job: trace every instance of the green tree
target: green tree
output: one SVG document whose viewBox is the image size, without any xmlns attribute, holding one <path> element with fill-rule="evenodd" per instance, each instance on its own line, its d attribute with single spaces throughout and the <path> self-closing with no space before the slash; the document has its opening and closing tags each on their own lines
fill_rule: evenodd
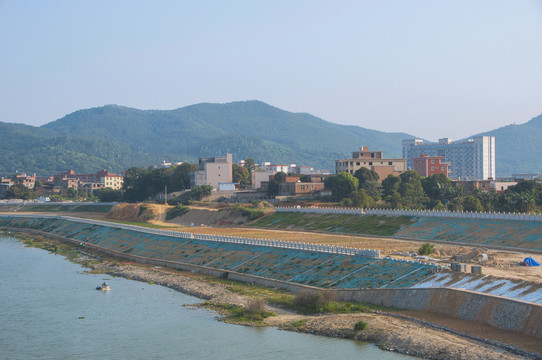
<svg viewBox="0 0 542 360">
<path fill-rule="evenodd" d="M 401 184 L 401 179 L 398 177 L 390 174 L 387 178 L 382 181 L 382 188 L 383 194 L 387 201 L 394 193 L 395 192 L 399 190 L 400 182 Z"/>
<path fill-rule="evenodd" d="M 249 174 L 253 174 L 252 173 L 257 167 L 257 165 L 254 159 L 252 158 L 248 158 L 245 160 L 245 164 L 244 167 L 248 170 Z"/>
<path fill-rule="evenodd" d="M 191 164 L 185 162 L 180 165 L 174 167 L 172 176 L 168 186 L 168 191 L 170 192 L 188 189 L 190 189 L 190 176 L 191 172 L 199 171 L 199 164 Z"/>
<path fill-rule="evenodd" d="M 478 198 L 483 208 L 483 211 L 489 212 L 493 211 L 495 207 L 498 200 L 498 196 L 496 192 L 494 191 L 483 191 L 476 189 L 474 195 L 477 199 Z"/>
<path fill-rule="evenodd" d="M 372 197 L 374 201 L 380 201 L 382 198 L 382 188 L 381 184 L 377 181 L 366 181 L 360 188 L 360 189 L 364 189 L 367 193 L 368 195 Z"/>
<path fill-rule="evenodd" d="M 110 188 L 107 188 L 103 189 L 94 190 L 93 195 L 98 198 L 100 202 L 117 202 L 122 201 L 124 194 L 122 190 L 114 190 Z"/>
<path fill-rule="evenodd" d="M 21 199 L 25 200 L 34 199 L 35 195 L 33 191 L 21 184 L 17 184 L 12 186 L 6 191 L 6 198 L 9 199 Z"/>
<path fill-rule="evenodd" d="M 431 200 L 444 203 L 451 199 L 453 195 L 453 185 L 451 180 L 444 174 L 439 173 L 421 179 L 421 183 L 425 193 L 429 198 Z"/>
<path fill-rule="evenodd" d="M 372 207 L 374 204 L 374 199 L 370 196 L 367 193 L 365 189 L 357 189 L 350 194 L 348 198 L 351 200 L 351 205 L 355 207 L 368 208 Z"/>
<path fill-rule="evenodd" d="M 404 207 L 411 208 L 419 208 L 423 207 L 423 204 L 427 202 L 427 197 L 422 187 L 421 183 L 421 179 L 418 173 L 412 170 L 407 171 L 402 173 L 398 176 L 401 179 L 398 192 L 399 192 L 402 198 L 402 203 Z"/>
<path fill-rule="evenodd" d="M 251 183 L 251 177 L 248 169 L 245 167 L 238 166 L 237 164 L 232 164 L 232 174 L 233 182 L 235 183 L 239 183 L 240 187 L 244 189 L 245 188 Z"/>
<path fill-rule="evenodd" d="M 332 193 L 332 197 L 335 201 L 339 201 L 345 198 L 350 195 L 353 191 L 357 189 L 359 182 L 357 178 L 350 174 L 345 172 L 342 172 L 337 175 L 331 178 L 330 183 Z"/>
<path fill-rule="evenodd" d="M 448 202 L 448 210 L 453 211 L 463 211 L 463 198 L 461 197 L 455 197 L 455 198 Z"/>
<path fill-rule="evenodd" d="M 479 199 L 471 195 L 467 195 L 463 200 L 463 209 L 464 211 L 475 212 L 479 212 L 483 211 L 483 207 Z"/>
<path fill-rule="evenodd" d="M 283 172 L 279 172 L 274 175 L 273 179 L 270 180 L 268 184 L 267 194 L 270 196 L 274 196 L 278 195 L 279 189 L 279 184 L 285 180 L 287 176 L 287 174 Z"/>
<path fill-rule="evenodd" d="M 357 178 L 359 182 L 358 186 L 362 189 L 366 182 L 376 182 L 379 180 L 379 176 L 375 171 L 362 167 L 361 168 L 355 171 L 354 176 L 355 177 Z"/>
</svg>

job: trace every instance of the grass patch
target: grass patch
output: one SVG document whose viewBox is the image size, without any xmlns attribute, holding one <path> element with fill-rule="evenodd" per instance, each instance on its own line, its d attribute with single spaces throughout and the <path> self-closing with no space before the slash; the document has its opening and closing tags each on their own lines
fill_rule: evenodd
<svg viewBox="0 0 542 360">
<path fill-rule="evenodd" d="M 173 208 L 169 210 L 168 211 L 166 214 L 166 220 L 171 220 L 177 217 L 179 217 L 189 212 L 191 210 L 187 207 L 182 205 L 178 205 Z"/>
<path fill-rule="evenodd" d="M 255 221 L 247 226 L 278 229 L 296 229 L 308 231 L 323 231 L 337 233 L 350 233 L 389 236 L 393 235 L 403 227 L 411 224 L 416 221 L 413 217 L 401 216 L 394 217 L 390 216 L 370 215 L 361 216 L 357 215 L 339 214 L 321 214 L 299 213 L 276 212 Z"/>
<path fill-rule="evenodd" d="M 276 316 L 273 312 L 266 310 L 264 300 L 260 298 L 255 298 L 245 307 L 226 304 L 212 304 L 208 302 L 204 303 L 203 306 L 213 309 L 225 316 L 224 321 L 242 324 L 257 324 L 262 323 L 264 319 L 271 316 Z"/>
<path fill-rule="evenodd" d="M 283 294 L 271 298 L 270 302 L 281 307 L 289 309 L 305 315 L 324 314 L 355 313 L 364 312 L 368 312 L 369 308 L 365 304 L 353 302 L 345 302 L 335 300 L 334 294 L 330 292 L 323 292 L 301 291 L 295 295 L 287 294 Z"/>
</svg>

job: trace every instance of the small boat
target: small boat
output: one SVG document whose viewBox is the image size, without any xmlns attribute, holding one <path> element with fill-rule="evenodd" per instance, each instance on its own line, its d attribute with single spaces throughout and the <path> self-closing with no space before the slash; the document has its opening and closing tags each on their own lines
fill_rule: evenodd
<svg viewBox="0 0 542 360">
<path fill-rule="evenodd" d="M 96 290 L 107 291 L 111 290 L 110 286 L 106 283 L 105 282 L 100 286 L 96 287 Z"/>
</svg>

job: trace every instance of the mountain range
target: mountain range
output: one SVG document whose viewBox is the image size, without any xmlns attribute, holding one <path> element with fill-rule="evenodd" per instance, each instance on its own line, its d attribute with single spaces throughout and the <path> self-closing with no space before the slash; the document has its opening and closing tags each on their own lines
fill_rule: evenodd
<svg viewBox="0 0 542 360">
<path fill-rule="evenodd" d="M 135 166 L 144 167 L 159 163 L 163 160 L 197 162 L 199 157 L 232 153 L 234 161 L 251 157 L 258 162 L 267 161 L 274 163 L 305 165 L 320 169 L 334 170 L 334 159 L 348 158 L 363 145 L 375 150 L 383 150 L 386 157 L 401 157 L 401 140 L 416 137 L 405 133 L 389 133 L 353 126 L 334 124 L 306 113 L 294 113 L 285 111 L 259 101 L 244 101 L 224 104 L 203 103 L 172 110 L 142 110 L 114 105 L 76 111 L 60 119 L 38 127 L 27 125 L 0 122 L 0 176 L 9 176 L 17 171 L 49 176 L 72 168 L 79 173 L 91 173 L 103 168 L 116 172 Z M 496 137 L 497 174 L 502 175 L 521 172 L 541 172 L 542 147 L 537 143 L 542 137 L 542 115 L 522 125 L 511 125 L 478 135 L 491 135 Z"/>
</svg>

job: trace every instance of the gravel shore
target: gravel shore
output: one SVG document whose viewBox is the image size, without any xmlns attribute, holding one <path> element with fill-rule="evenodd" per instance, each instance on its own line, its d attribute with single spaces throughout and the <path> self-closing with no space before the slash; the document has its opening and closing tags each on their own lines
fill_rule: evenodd
<svg viewBox="0 0 542 360">
<path fill-rule="evenodd" d="M 365 313 L 311 316 L 293 314 L 276 308 L 271 308 L 277 315 L 265 319 L 264 325 L 277 327 L 282 329 L 333 337 L 350 338 L 356 340 L 373 342 L 383 349 L 428 359 L 466 359 L 523 359 L 542 358 L 542 356 L 526 353 L 522 356 L 506 350 L 506 347 L 493 345 L 488 341 L 480 341 L 446 331 L 433 324 L 425 324 L 418 320 L 376 312 Z M 245 306 L 251 301 L 250 297 L 237 294 L 229 290 L 222 284 L 208 281 L 206 276 L 175 271 L 170 269 L 130 263 L 113 264 L 105 261 L 96 266 L 94 271 L 102 271 L 114 276 L 162 285 L 205 300 L 211 304 Z M 358 332 L 354 331 L 354 325 L 360 320 L 369 324 L 366 329 Z"/>
</svg>

